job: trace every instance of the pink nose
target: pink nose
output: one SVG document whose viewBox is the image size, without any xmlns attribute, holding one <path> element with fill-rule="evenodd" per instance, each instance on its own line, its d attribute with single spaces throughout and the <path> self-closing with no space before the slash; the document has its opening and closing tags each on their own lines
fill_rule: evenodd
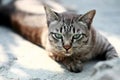
<svg viewBox="0 0 120 80">
<path fill-rule="evenodd" d="M 64 45 L 63 47 L 67 50 L 69 50 L 71 47 L 71 45 Z"/>
</svg>

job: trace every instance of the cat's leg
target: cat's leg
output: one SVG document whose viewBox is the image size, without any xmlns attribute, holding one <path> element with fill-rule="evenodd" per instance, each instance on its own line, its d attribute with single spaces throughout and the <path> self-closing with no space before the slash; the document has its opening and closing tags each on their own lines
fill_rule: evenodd
<svg viewBox="0 0 120 80">
<path fill-rule="evenodd" d="M 75 73 L 82 71 L 83 66 L 82 62 L 78 59 L 74 58 L 76 56 L 72 57 L 74 56 L 68 57 L 64 57 L 53 54 L 49 52 L 49 54 L 48 55 L 54 60 L 58 62 L 61 62 L 68 70 L 72 72 L 77 72 Z"/>
<path fill-rule="evenodd" d="M 66 57 L 68 58 L 65 58 L 63 62 L 62 62 L 64 66 L 65 64 L 65 66 L 69 71 L 77 73 L 82 71 L 83 67 L 83 63 L 79 60 L 75 59 L 71 57 Z"/>
<path fill-rule="evenodd" d="M 107 50 L 105 56 L 105 57 L 107 60 L 117 58 L 119 57 L 118 54 L 115 49 L 110 43 L 108 47 L 107 46 Z"/>
<path fill-rule="evenodd" d="M 58 62 L 59 62 L 63 61 L 65 57 L 61 55 L 54 54 L 50 52 L 48 53 L 49 57 L 50 57 L 54 60 Z"/>
<path fill-rule="evenodd" d="M 53 55 L 49 55 L 52 59 L 58 62 L 60 62 L 64 60 L 64 57 L 62 56 Z"/>
</svg>

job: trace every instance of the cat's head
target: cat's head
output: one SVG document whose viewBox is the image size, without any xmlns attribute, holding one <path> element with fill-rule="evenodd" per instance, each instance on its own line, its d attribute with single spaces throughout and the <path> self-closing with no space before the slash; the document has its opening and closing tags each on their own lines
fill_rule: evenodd
<svg viewBox="0 0 120 80">
<path fill-rule="evenodd" d="M 78 50 L 82 50 L 81 49 L 86 47 L 87 44 L 88 46 L 89 36 L 90 38 L 89 34 L 90 35 L 89 33 L 91 28 L 91 24 L 94 17 L 96 11 L 94 10 L 92 10 L 82 15 L 81 15 L 70 13 L 64 12 L 66 13 L 58 13 L 54 11 L 47 7 L 45 7 L 46 16 L 47 20 L 47 23 L 49 31 L 48 37 L 53 51 L 59 54 L 63 54 L 64 55 L 69 56 L 80 51 Z"/>
</svg>

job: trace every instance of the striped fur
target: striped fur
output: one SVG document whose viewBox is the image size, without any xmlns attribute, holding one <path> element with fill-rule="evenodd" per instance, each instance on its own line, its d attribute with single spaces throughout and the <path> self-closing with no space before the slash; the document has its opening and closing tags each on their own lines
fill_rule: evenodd
<svg viewBox="0 0 120 80">
<path fill-rule="evenodd" d="M 113 46 L 110 44 L 108 40 L 92 27 L 91 24 L 95 14 L 95 10 L 92 10 L 86 13 L 87 14 L 80 15 L 72 13 L 62 13 L 60 14 L 53 11 L 48 8 L 45 8 L 47 17 L 48 25 L 48 32 L 49 36 L 48 37 L 50 42 L 49 43 L 53 46 L 47 47 L 46 45 L 46 49 L 54 54 L 53 55 L 52 57 L 56 60 L 59 61 L 63 60 L 62 61 L 69 70 L 74 72 L 78 72 L 82 70 L 82 63 L 89 60 L 98 57 L 96 58 L 111 59 L 118 57 L 117 53 Z M 63 35 L 62 36 L 62 38 L 58 39 L 56 39 L 52 33 L 59 34 Z M 75 34 L 79 34 L 81 35 L 80 38 L 77 39 L 73 39 Z M 65 47 L 66 46 L 68 47 Z"/>
<path fill-rule="evenodd" d="M 50 53 L 49 56 L 55 60 L 60 62 L 64 64 L 68 70 L 72 71 L 73 72 L 79 72 L 82 70 L 84 62 L 97 57 L 99 58 L 99 57 L 107 59 L 112 59 L 116 57 L 118 57 L 117 53 L 113 46 L 109 43 L 107 39 L 95 30 L 91 25 L 95 14 L 95 10 L 90 11 L 85 14 L 81 15 L 80 13 L 80 15 L 73 13 L 68 12 L 60 13 L 55 12 L 49 8 L 47 7 L 45 7 L 46 16 L 45 14 L 39 14 L 41 15 L 36 14 L 32 14 L 25 12 L 17 10 L 18 9 L 14 6 L 13 6 L 9 8 L 10 3 L 7 7 L 0 7 L 0 17 L 3 17 L 8 21 L 0 22 L 0 24 L 6 24 L 10 26 L 11 25 L 14 30 L 30 41 L 36 44 L 45 48 Z M 9 14 L 8 12 L 6 11 L 9 11 Z M 7 16 L 8 18 L 8 19 L 6 18 Z M 1 18 L 0 21 L 2 21 Z"/>
</svg>

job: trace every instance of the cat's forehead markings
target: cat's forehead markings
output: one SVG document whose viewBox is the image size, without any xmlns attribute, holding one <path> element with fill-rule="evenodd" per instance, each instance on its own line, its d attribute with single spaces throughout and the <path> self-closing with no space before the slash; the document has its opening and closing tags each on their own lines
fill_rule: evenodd
<svg viewBox="0 0 120 80">
<path fill-rule="evenodd" d="M 60 30 L 56 28 L 57 33 L 58 31 Z"/>
<path fill-rule="evenodd" d="M 75 27 L 73 27 L 73 33 L 75 33 Z"/>
<path fill-rule="evenodd" d="M 87 25 L 81 21 L 79 23 L 87 27 Z"/>
<path fill-rule="evenodd" d="M 64 32 L 70 32 L 71 31 L 71 27 L 73 27 L 72 24 L 72 18 L 69 18 L 63 17 L 61 29 L 60 27 L 61 30 L 62 28 L 61 33 L 63 29 Z"/>
<path fill-rule="evenodd" d="M 77 29 L 77 32 L 81 31 L 79 30 L 81 29 Z"/>
<path fill-rule="evenodd" d="M 64 28 L 60 27 L 60 31 L 62 34 L 62 29 Z"/>
<path fill-rule="evenodd" d="M 54 20 L 56 21 L 53 21 L 49 24 L 52 25 L 53 25 L 57 23 L 59 21 Z"/>
</svg>

